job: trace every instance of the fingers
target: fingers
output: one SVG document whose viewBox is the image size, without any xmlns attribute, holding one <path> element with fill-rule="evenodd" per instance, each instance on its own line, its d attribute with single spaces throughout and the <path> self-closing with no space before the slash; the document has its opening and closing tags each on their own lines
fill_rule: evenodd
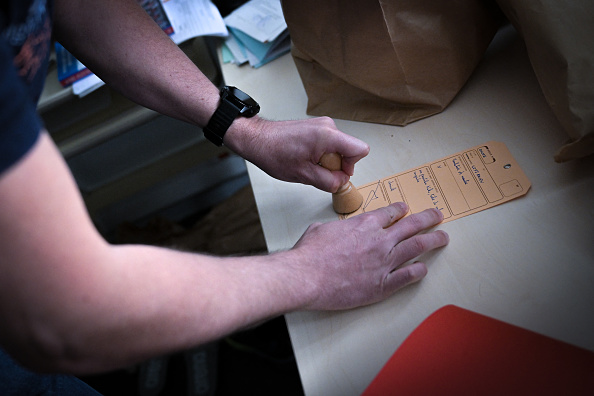
<svg viewBox="0 0 594 396">
<path fill-rule="evenodd" d="M 329 171 L 327 172 L 321 171 L 320 169 L 316 169 L 316 173 L 320 175 L 321 186 L 329 186 L 321 188 L 333 193 L 337 191 L 339 187 L 347 183 L 350 177 L 346 173 L 342 171 L 342 156 L 337 153 L 325 153 L 320 157 L 318 164 L 325 169 Z"/>
<path fill-rule="evenodd" d="M 357 154 L 350 156 L 343 153 L 343 171 L 351 177 L 354 173 L 354 168 L 356 163 L 361 159 L 368 155 L 369 151 L 369 146 L 364 143 L 364 146 L 357 148 Z"/>
<path fill-rule="evenodd" d="M 341 132 L 340 146 L 338 147 L 338 151 L 343 157 L 343 167 L 345 162 L 348 164 L 355 164 L 359 160 L 367 156 L 370 150 L 369 145 L 363 141 L 350 135 Z"/>
<path fill-rule="evenodd" d="M 361 215 L 359 216 L 367 216 L 372 217 L 378 221 L 379 225 L 383 228 L 389 228 L 392 224 L 406 215 L 408 211 L 408 205 L 403 202 L 398 202 Z M 355 220 L 358 216 L 353 217 Z"/>
<path fill-rule="evenodd" d="M 397 266 L 405 262 L 415 258 L 422 254 L 437 248 L 445 246 L 449 243 L 449 235 L 443 231 L 440 230 L 426 234 L 416 235 L 397 244 L 390 253 L 393 261 Z M 427 273 L 427 268 L 425 264 L 421 262 L 414 262 L 414 263 L 394 270 L 389 273 L 384 281 L 383 290 L 383 294 L 387 296 L 408 285 L 419 281 L 425 277 Z"/>
<path fill-rule="evenodd" d="M 342 168 L 343 171 L 351 177 L 354 173 L 354 168 L 356 163 L 361 159 L 368 155 L 370 149 L 367 144 L 359 140 L 347 135 L 349 139 L 348 145 L 338 151 L 343 155 Z"/>
<path fill-rule="evenodd" d="M 415 235 L 424 230 L 440 223 L 443 219 L 443 214 L 437 209 L 427 209 L 421 212 L 413 214 L 399 221 L 397 225 L 389 229 L 391 236 L 398 241 L 402 241 Z"/>
<path fill-rule="evenodd" d="M 342 163 L 341 170 L 349 176 L 352 176 L 354 172 L 354 166 L 358 161 L 368 155 L 370 149 L 368 144 L 339 130 L 332 119 L 328 117 L 321 117 L 315 120 L 325 126 L 325 130 L 323 134 L 325 138 L 325 142 L 324 152 L 329 153 L 339 153 L 342 157 Z"/>
<path fill-rule="evenodd" d="M 440 230 L 428 233 L 416 235 L 405 240 L 395 245 L 389 255 L 393 257 L 395 264 L 398 265 L 415 258 L 422 254 L 437 248 L 445 246 L 449 243 L 449 237 L 447 233 Z"/>
<path fill-rule="evenodd" d="M 396 270 L 388 274 L 384 284 L 384 292 L 388 295 L 399 289 L 411 284 L 419 281 L 425 277 L 428 271 L 426 265 L 420 262 L 416 262 L 404 267 Z"/>
<path fill-rule="evenodd" d="M 317 171 L 319 177 L 313 180 L 312 183 L 313 186 L 327 192 L 334 193 L 342 186 L 349 182 L 349 178 L 344 172 L 340 171 L 329 171 L 326 170 L 322 171 Z"/>
<path fill-rule="evenodd" d="M 409 216 L 401 220 L 396 224 L 388 229 L 395 241 L 397 242 L 389 254 L 394 257 L 398 265 L 414 258 L 428 251 L 447 245 L 449 238 L 448 234 L 440 230 L 434 232 L 423 234 L 419 234 L 420 232 L 438 224 L 443 220 L 443 214 L 438 209 L 428 209 L 423 211 Z"/>
<path fill-rule="evenodd" d="M 313 309 L 344 309 L 364 305 L 382 300 L 402 288 L 423 279 L 427 273 L 427 266 L 423 263 L 417 262 L 401 267 L 415 258 L 434 249 L 447 245 L 449 238 L 447 234 L 441 230 L 425 233 L 419 233 L 443 220 L 440 211 L 428 210 L 405 217 L 409 209 L 405 203 L 400 202 L 353 217 L 343 222 L 338 221 L 311 226 L 294 247 L 304 253 L 307 258 L 306 263 L 312 263 L 312 267 L 321 274 L 320 289 L 323 296 Z"/>
</svg>

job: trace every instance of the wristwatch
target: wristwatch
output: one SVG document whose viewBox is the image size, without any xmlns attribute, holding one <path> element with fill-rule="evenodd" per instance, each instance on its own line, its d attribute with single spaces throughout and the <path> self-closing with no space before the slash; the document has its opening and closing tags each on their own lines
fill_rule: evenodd
<svg viewBox="0 0 594 396">
<path fill-rule="evenodd" d="M 260 107 L 257 102 L 248 95 L 236 87 L 230 86 L 224 86 L 220 92 L 220 102 L 219 106 L 204 129 L 204 136 L 217 146 L 222 146 L 224 136 L 230 126 L 236 118 L 241 116 L 248 118 L 252 117 L 260 111 Z"/>
</svg>

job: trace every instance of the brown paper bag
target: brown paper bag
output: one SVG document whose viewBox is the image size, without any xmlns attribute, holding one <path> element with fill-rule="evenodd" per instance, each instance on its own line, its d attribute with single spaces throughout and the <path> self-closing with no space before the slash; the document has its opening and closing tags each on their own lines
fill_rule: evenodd
<svg viewBox="0 0 594 396">
<path fill-rule="evenodd" d="M 452 100 L 472 73 L 500 25 L 499 10 L 488 1 L 474 0 L 443 1 L 433 0 L 283 0 L 283 10 L 293 43 L 292 53 L 308 97 L 307 113 L 311 115 L 325 115 L 337 118 L 386 124 L 401 125 L 441 112 Z"/>
<path fill-rule="evenodd" d="M 530 60 L 545 97 L 559 121 L 570 136 L 570 140 L 555 154 L 555 161 L 561 162 L 579 158 L 594 153 L 594 2 L 590 0 L 559 1 L 555 0 L 497 0 L 501 7 L 509 19 L 524 38 Z"/>
</svg>

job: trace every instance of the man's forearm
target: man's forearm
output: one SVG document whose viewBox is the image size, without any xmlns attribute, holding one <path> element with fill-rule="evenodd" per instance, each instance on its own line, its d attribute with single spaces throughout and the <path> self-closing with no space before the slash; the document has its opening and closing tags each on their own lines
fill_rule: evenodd
<svg viewBox="0 0 594 396">
<path fill-rule="evenodd" d="M 95 372 L 125 366 L 149 357 L 195 346 L 276 315 L 304 307 L 314 301 L 316 289 L 307 282 L 308 274 L 300 270 L 294 252 L 241 258 L 220 258 L 142 245 L 114 246 L 105 243 L 92 226 L 72 178 L 48 135 L 44 133 L 34 149 L 21 164 L 0 178 L 0 197 L 3 203 L 0 213 L 0 266 L 2 273 L 0 280 L 0 311 L 5 324 L 0 332 L 2 344 L 22 362 L 35 369 L 78 373 Z"/>
<path fill-rule="evenodd" d="M 55 0 L 55 28 L 56 38 L 77 57 L 109 84 L 136 102 L 164 114 L 204 127 L 213 115 L 220 102 L 219 90 L 173 42 L 138 4 L 135 0 Z M 369 149 L 366 144 L 339 131 L 331 119 L 311 119 L 289 122 L 274 122 L 255 116 L 251 118 L 238 117 L 231 125 L 225 136 L 224 144 L 233 151 L 262 169 L 274 177 L 282 180 L 310 184 L 327 191 L 335 191 L 340 181 L 344 184 L 347 174 L 333 177 L 329 171 L 317 166 L 318 159 L 326 152 L 337 152 L 344 156 L 345 170 L 352 175 L 354 163 L 366 155 Z"/>
<path fill-rule="evenodd" d="M 218 339 L 223 336 L 281 314 L 303 308 L 312 301 L 316 291 L 312 286 L 308 292 L 305 282 L 306 276 L 298 277 L 289 257 L 293 252 L 283 252 L 273 255 L 233 258 L 218 258 L 147 246 L 111 246 L 105 258 L 112 257 L 111 262 L 98 263 L 96 295 L 87 290 L 87 298 L 95 302 L 91 308 L 86 306 L 84 299 L 76 297 L 76 290 L 71 290 L 69 298 L 61 304 L 52 304 L 53 308 L 60 305 L 62 311 L 61 322 L 54 324 L 54 329 L 62 329 L 60 349 L 74 353 L 59 353 L 50 362 L 52 370 L 80 373 L 102 371 L 132 364 L 150 357 L 167 354 Z M 47 327 L 49 323 L 41 323 Z"/>
<path fill-rule="evenodd" d="M 161 29 L 137 3 L 136 0 L 100 0 L 96 1 L 70 0 L 55 0 L 55 37 L 82 62 L 106 82 L 136 102 L 159 112 L 203 126 L 206 124 L 218 104 L 218 90 L 210 81 Z"/>
</svg>

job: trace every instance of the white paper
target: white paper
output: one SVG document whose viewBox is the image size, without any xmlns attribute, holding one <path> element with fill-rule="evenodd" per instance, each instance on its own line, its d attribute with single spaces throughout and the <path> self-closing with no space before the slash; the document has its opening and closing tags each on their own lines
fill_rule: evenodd
<svg viewBox="0 0 594 396">
<path fill-rule="evenodd" d="M 217 7 L 209 0 L 160 0 L 175 32 L 170 36 L 177 45 L 189 39 L 201 36 L 213 36 L 226 37 L 228 33 L 225 23 Z"/>
<path fill-rule="evenodd" d="M 224 19 L 225 23 L 229 26 L 240 30 L 261 42 L 267 42 L 273 40 L 284 31 L 287 27 L 283 14 L 280 0 L 251 0 L 234 11 Z"/>
<path fill-rule="evenodd" d="M 261 59 L 260 59 L 248 49 L 247 48 L 245 49 L 248 62 L 249 62 L 250 66 L 255 67 L 261 63 Z"/>
<path fill-rule="evenodd" d="M 72 84 L 73 93 L 79 97 L 83 97 L 104 85 L 104 82 L 98 77 L 94 74 L 91 74 L 77 81 Z"/>
<path fill-rule="evenodd" d="M 243 51 L 247 50 L 237 41 L 233 35 L 229 35 L 225 40 L 225 44 L 231 53 L 235 61 L 234 62 L 238 64 L 244 64 L 248 59 L 246 55 Z"/>
</svg>

